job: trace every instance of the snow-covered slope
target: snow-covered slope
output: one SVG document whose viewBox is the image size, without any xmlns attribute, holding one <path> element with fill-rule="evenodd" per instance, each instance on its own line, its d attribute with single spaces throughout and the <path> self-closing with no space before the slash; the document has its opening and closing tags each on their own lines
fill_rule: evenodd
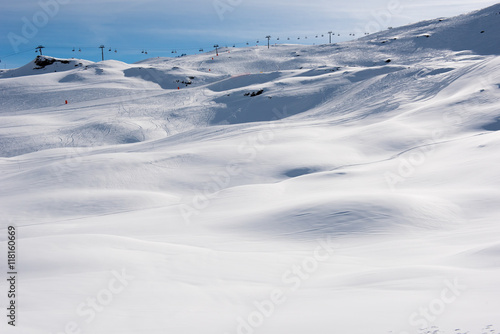
<svg viewBox="0 0 500 334">
<path fill-rule="evenodd" d="M 499 193 L 500 67 L 499 49 L 500 9 L 499 4 L 479 12 L 392 29 L 348 43 L 316 46 L 280 45 L 269 48 L 224 49 L 196 56 L 151 59 L 135 64 L 40 57 L 22 68 L 0 72 L 0 179 L 1 242 L 7 244 L 7 225 L 18 229 L 18 326 L 14 328 L 1 321 L 2 333 L 182 333 L 400 333 L 494 333 L 500 326 L 500 292 Z M 0 291 L 9 290 L 4 279 Z"/>
<path fill-rule="evenodd" d="M 387 48 L 403 48 L 409 51 L 417 49 L 427 48 L 459 51 L 470 50 L 477 54 L 486 55 L 496 55 L 500 54 L 500 45 L 494 42 L 496 37 L 500 32 L 500 6 L 496 5 L 473 13 L 451 18 L 443 18 L 426 21 L 404 27 L 393 29 L 390 33 L 384 32 L 378 33 L 362 39 L 362 40 L 381 43 Z"/>
</svg>

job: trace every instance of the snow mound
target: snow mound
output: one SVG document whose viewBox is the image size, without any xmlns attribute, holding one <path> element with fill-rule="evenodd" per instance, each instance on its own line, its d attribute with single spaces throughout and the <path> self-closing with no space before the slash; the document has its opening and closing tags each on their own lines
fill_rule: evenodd
<svg viewBox="0 0 500 334">
<path fill-rule="evenodd" d="M 0 72 L 0 78 L 16 77 L 25 76 L 48 73 L 53 72 L 60 72 L 72 70 L 75 68 L 83 67 L 94 63 L 86 60 L 74 59 L 60 59 L 48 56 L 38 55 L 34 60 L 23 66 L 19 68 Z"/>
</svg>

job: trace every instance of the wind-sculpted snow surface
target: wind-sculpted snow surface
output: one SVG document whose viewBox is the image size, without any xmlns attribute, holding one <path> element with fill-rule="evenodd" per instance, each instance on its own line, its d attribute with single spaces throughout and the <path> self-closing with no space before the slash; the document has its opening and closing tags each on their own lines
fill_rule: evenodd
<svg viewBox="0 0 500 334">
<path fill-rule="evenodd" d="M 499 174 L 500 60 L 497 40 L 500 24 L 500 5 L 476 13 L 397 28 L 342 44 L 313 46 L 281 45 L 268 48 L 219 49 L 219 57 L 211 53 L 177 58 L 155 58 L 131 65 L 112 60 L 96 63 L 78 59 L 39 58 L 19 69 L 0 71 L 0 201 L 2 250 L 7 249 L 9 225 L 17 229 L 18 275 L 15 327 L 1 320 L 1 333 L 94 333 L 270 334 L 337 333 L 498 333 L 500 322 Z M 0 286 L 2 295 L 10 290 L 5 280 Z"/>
</svg>

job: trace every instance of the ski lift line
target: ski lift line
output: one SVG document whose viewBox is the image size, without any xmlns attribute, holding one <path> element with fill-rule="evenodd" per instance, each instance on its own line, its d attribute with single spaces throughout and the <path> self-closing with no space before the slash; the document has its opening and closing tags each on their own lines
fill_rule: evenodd
<svg viewBox="0 0 500 334">
<path fill-rule="evenodd" d="M 33 52 L 33 50 L 36 48 L 31 48 L 21 51 L 10 54 L 5 55 L 1 56 L 0 57 L 2 59 L 17 55 L 24 54 L 24 53 Z"/>
<path fill-rule="evenodd" d="M 144 48 L 151 52 L 164 52 L 168 51 L 169 52 L 177 50 L 177 51 L 182 50 L 187 51 L 204 49 L 208 49 L 211 47 L 203 46 L 204 47 L 181 48 L 177 48 L 175 47 L 158 49 Z M 121 47 L 117 46 L 116 48 L 108 48 L 107 52 L 114 49 L 125 51 L 132 51 L 143 50 L 139 48 L 127 47 Z M 76 51 L 76 46 L 75 48 L 62 46 L 50 46 L 46 48 L 53 49 L 71 49 Z M 228 43 L 228 48 L 232 47 L 236 47 L 238 45 L 246 45 L 248 42 L 242 42 L 238 43 Z M 81 46 L 77 48 L 79 49 L 91 50 L 96 48 L 96 46 Z M 21 51 L 21 52 L 10 54 L 14 55 L 26 52 L 32 51 L 32 49 Z M 221 48 L 225 48 L 225 45 Z M 11 55 L 6 55 L 6 57 Z"/>
<path fill-rule="evenodd" d="M 197 52 L 208 52 L 206 50 L 212 50 L 212 46 L 209 44 L 199 46 L 197 47 L 188 47 L 181 48 L 175 47 L 156 49 L 143 49 L 144 51 L 148 50 L 148 54 L 153 53 L 170 53 L 173 51 L 184 51 L 196 53 Z M 275 34 L 273 35 L 278 36 L 272 40 L 285 42 L 294 40 L 296 41 L 310 39 L 306 36 L 313 36 L 312 39 L 321 38 L 328 39 L 328 33 L 321 33 L 317 34 L 310 34 L 298 36 L 297 35 Z M 49 46 L 45 47 L 49 50 L 57 50 L 64 49 L 79 52 L 98 49 L 98 46 L 94 45 L 87 45 L 75 47 L 76 46 L 62 45 Z M 250 38 L 244 41 L 235 43 L 234 42 L 228 43 L 223 44 L 225 49 L 226 44 L 228 48 L 233 47 L 243 47 L 253 45 L 258 45 L 263 46 L 263 43 L 260 43 L 260 39 Z M 354 33 L 348 30 L 333 30 L 332 38 L 335 37 L 352 37 L 365 36 L 370 33 L 365 33 L 365 34 L 358 32 Z M 109 47 L 107 51 L 116 53 L 120 52 L 137 52 L 141 53 L 141 49 L 132 47 L 120 47 L 118 44 L 113 47 Z M 3 59 L 33 51 L 37 48 L 30 48 L 17 52 L 0 56 L 1 59 Z M 255 44 L 250 41 L 259 41 Z"/>
<path fill-rule="evenodd" d="M 147 48 L 148 52 L 170 52 L 173 50 L 191 51 L 210 48 L 205 45 L 200 47 L 187 47 L 181 48 L 173 46 L 168 48 L 155 49 Z M 314 34 L 307 36 L 303 35 L 299 36 L 293 36 L 281 37 L 287 34 L 281 34 L 280 37 L 276 37 L 275 40 L 281 40 L 288 39 L 286 40 L 299 39 L 309 39 L 309 36 L 315 35 L 311 38 L 318 38 L 322 37 L 325 38 L 325 34 Z M 115 48 L 109 46 L 107 52 L 112 52 L 114 49 L 126 51 L 135 51 L 139 48 L 131 47 L 120 47 L 119 45 L 115 45 Z M 336 30 L 331 36 L 338 36 L 340 32 L 340 36 L 356 36 L 356 33 L 346 31 Z M 227 47 L 239 45 L 247 45 L 252 39 L 248 39 L 247 41 L 241 42 L 235 42 L 227 43 Z M 46 47 L 52 49 L 75 49 L 76 52 L 76 47 L 66 46 L 56 46 L 58 45 Z M 97 47 L 94 45 L 83 45 L 77 47 L 80 49 L 94 49 Z M 27 52 L 33 50 L 31 49 L 22 51 L 4 56 L 4 58 L 10 56 Z M 260 44 L 260 39 L 253 39 Z"/>
<path fill-rule="evenodd" d="M 146 48 L 142 49 L 138 48 L 132 48 L 113 47 L 109 48 L 105 48 L 107 52 L 111 52 L 116 51 L 114 52 L 124 51 L 135 52 L 143 50 L 150 52 L 166 52 L 177 51 L 193 51 L 201 49 L 199 48 L 178 48 L 158 49 L 154 49 Z M 95 52 L 96 46 L 91 46 L 73 47 L 75 48 L 70 47 L 54 46 L 50 46 L 49 49 L 54 50 L 69 50 L 72 52 L 83 51 L 87 51 L 91 50 Z M 25 51 L 31 53 L 32 49 Z M 20 53 L 15 53 L 18 54 Z"/>
</svg>

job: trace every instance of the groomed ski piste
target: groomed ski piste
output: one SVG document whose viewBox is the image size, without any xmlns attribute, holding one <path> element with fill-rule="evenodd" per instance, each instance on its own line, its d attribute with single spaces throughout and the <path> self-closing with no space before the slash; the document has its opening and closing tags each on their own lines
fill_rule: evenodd
<svg viewBox="0 0 500 334">
<path fill-rule="evenodd" d="M 237 334 L 496 333 L 500 330 L 500 132 L 500 4 L 480 11 L 452 18 L 436 19 L 373 34 L 351 42 L 314 46 L 290 45 L 220 49 L 217 57 L 214 52 L 177 58 L 154 58 L 131 65 L 112 60 L 97 62 L 41 56 L 22 68 L 0 71 L 0 198 L 2 254 L 7 254 L 7 226 L 17 228 L 17 266 L 16 327 L 8 325 L 8 281 L 1 279 L 2 309 L 1 333 L 44 334 Z"/>
</svg>

